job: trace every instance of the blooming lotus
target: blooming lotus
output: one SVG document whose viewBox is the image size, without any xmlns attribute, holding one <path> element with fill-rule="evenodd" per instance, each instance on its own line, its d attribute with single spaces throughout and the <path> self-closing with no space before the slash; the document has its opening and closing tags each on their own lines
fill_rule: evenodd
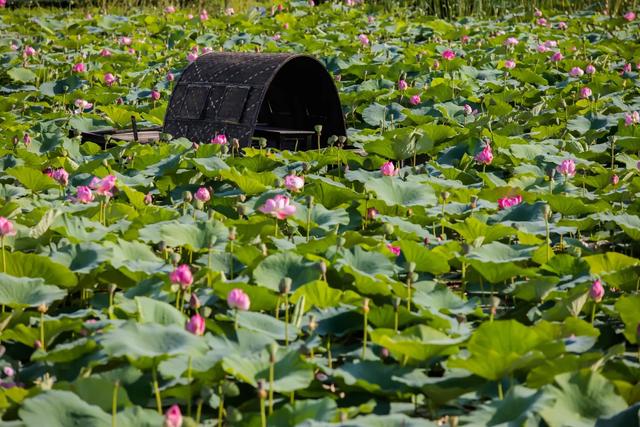
<svg viewBox="0 0 640 427">
<path fill-rule="evenodd" d="M 580 97 L 584 99 L 592 96 L 592 90 L 588 87 L 585 86 L 580 89 Z"/>
<path fill-rule="evenodd" d="M 387 249 L 391 252 L 396 256 L 399 256 L 401 253 L 401 249 L 399 246 L 395 246 L 389 243 L 389 244 L 386 245 Z"/>
<path fill-rule="evenodd" d="M 555 52 L 550 58 L 552 62 L 559 62 L 564 58 L 561 52 Z"/>
<path fill-rule="evenodd" d="M 108 57 L 112 56 L 112 54 L 108 49 L 104 48 L 100 51 L 100 56 L 104 57 Z"/>
<path fill-rule="evenodd" d="M 385 176 L 393 176 L 397 174 L 397 172 L 395 168 L 394 163 L 390 161 L 386 161 L 380 168 L 381 173 Z"/>
<path fill-rule="evenodd" d="M 105 73 L 103 77 L 104 81 L 107 86 L 111 86 L 116 82 L 117 78 L 111 73 Z"/>
<path fill-rule="evenodd" d="M 300 191 L 304 186 L 305 182 L 304 177 L 295 175 L 287 175 L 284 180 L 284 184 L 285 186 L 289 191 L 296 192 Z"/>
<path fill-rule="evenodd" d="M 507 69 L 514 69 L 516 66 L 516 62 L 513 60 L 506 60 L 504 63 L 504 67 Z"/>
<path fill-rule="evenodd" d="M 441 55 L 443 59 L 449 61 L 453 60 L 456 56 L 456 54 L 453 50 L 449 49 L 443 51 Z"/>
<path fill-rule="evenodd" d="M 358 37 L 359 40 L 362 45 L 366 46 L 370 44 L 370 41 L 367 35 L 363 34 L 360 34 Z"/>
<path fill-rule="evenodd" d="M 411 96 L 409 101 L 410 103 L 411 104 L 415 106 L 416 105 L 420 104 L 421 100 L 421 99 L 419 95 L 414 95 L 412 96 Z"/>
<path fill-rule="evenodd" d="M 192 62 L 196 61 L 198 57 L 198 54 L 194 52 L 189 52 L 187 56 L 187 61 L 191 63 Z"/>
<path fill-rule="evenodd" d="M 81 63 L 77 63 L 72 66 L 72 71 L 76 73 L 84 73 L 86 70 L 86 66 L 84 63 L 80 62 Z"/>
<path fill-rule="evenodd" d="M 196 314 L 192 316 L 186 325 L 186 330 L 192 333 L 192 334 L 201 336 L 204 335 L 205 329 L 206 329 L 205 320 L 200 314 L 196 313 Z"/>
<path fill-rule="evenodd" d="M 28 57 L 35 56 L 37 52 L 36 51 L 33 47 L 29 46 L 27 46 L 24 48 L 23 55 L 24 57 Z"/>
<path fill-rule="evenodd" d="M 123 36 L 119 38 L 119 43 L 123 45 L 128 46 L 132 44 L 132 38 L 125 36 Z"/>
<path fill-rule="evenodd" d="M 635 12 L 631 11 L 628 11 L 623 15 L 624 19 L 630 22 L 634 20 L 635 20 L 636 16 Z"/>
<path fill-rule="evenodd" d="M 166 8 L 165 6 L 164 12 L 167 14 L 171 14 L 176 12 L 176 8 L 173 6 L 167 6 Z"/>
<path fill-rule="evenodd" d="M 566 159 L 561 162 L 561 164 L 556 167 L 557 172 L 565 176 L 566 177 L 575 175 L 576 171 L 576 169 L 575 162 L 571 159 Z"/>
<path fill-rule="evenodd" d="M 234 289 L 230 291 L 227 297 L 227 303 L 230 308 L 237 310 L 245 311 L 249 310 L 250 306 L 250 298 L 243 290 L 238 288 L 234 288 Z"/>
<path fill-rule="evenodd" d="M 504 45 L 508 47 L 512 47 L 516 46 L 519 42 L 519 41 L 517 38 L 513 37 L 509 37 L 504 41 Z"/>
<path fill-rule="evenodd" d="M 566 30 L 568 28 L 568 24 L 566 22 L 562 21 L 561 20 L 558 24 L 558 29 L 562 30 Z"/>
<path fill-rule="evenodd" d="M 79 202 L 84 204 L 92 202 L 94 200 L 94 196 L 91 190 L 88 186 L 79 186 L 76 190 L 76 194 L 75 201 Z"/>
<path fill-rule="evenodd" d="M 637 111 L 635 111 L 630 114 L 629 113 L 625 113 L 625 126 L 629 126 L 637 124 L 640 122 L 640 113 Z"/>
<path fill-rule="evenodd" d="M 536 23 L 541 26 L 546 26 L 548 22 L 547 21 L 547 20 L 543 17 L 536 20 Z"/>
<path fill-rule="evenodd" d="M 209 19 L 208 12 L 204 9 L 203 9 L 200 14 L 200 19 L 201 21 L 205 21 Z"/>
<path fill-rule="evenodd" d="M 367 209 L 366 215 L 367 219 L 372 220 L 378 215 L 378 212 L 376 208 L 372 207 L 371 207 Z"/>
<path fill-rule="evenodd" d="M 183 290 L 187 289 L 193 282 L 193 276 L 191 270 L 189 266 L 185 264 L 182 264 L 177 267 L 169 274 L 169 278 L 173 284 L 179 284 Z"/>
<path fill-rule="evenodd" d="M 296 212 L 296 208 L 294 205 L 290 205 L 290 200 L 288 197 L 281 195 L 276 195 L 276 196 L 267 200 L 263 206 L 259 208 L 260 212 L 274 216 L 278 219 L 283 220 L 292 215 Z"/>
<path fill-rule="evenodd" d="M 576 66 L 577 67 L 573 67 L 569 72 L 569 75 L 572 77 L 581 77 L 584 73 L 584 72 L 581 68 Z"/>
<path fill-rule="evenodd" d="M 537 47 L 537 51 L 541 53 L 543 53 L 547 51 L 548 50 L 546 46 L 543 44 L 539 44 Z"/>
<path fill-rule="evenodd" d="M 522 201 L 522 196 L 518 195 L 514 196 L 508 197 L 506 197 L 498 199 L 497 203 L 500 210 L 515 206 L 521 203 Z"/>
<path fill-rule="evenodd" d="M 485 145 L 482 151 L 478 153 L 474 156 L 474 160 L 478 163 L 485 165 L 488 165 L 492 163 L 493 159 L 493 155 L 491 147 L 489 144 Z"/>
<path fill-rule="evenodd" d="M 464 104 L 463 109 L 463 111 L 465 115 L 469 115 L 473 114 L 473 108 L 468 104 Z"/>
<path fill-rule="evenodd" d="M 97 194 L 104 196 L 112 197 L 113 195 L 112 191 L 115 186 L 116 177 L 112 175 L 108 175 L 106 178 L 101 179 L 94 177 L 90 183 L 91 189 L 95 190 Z"/>
<path fill-rule="evenodd" d="M 75 113 L 80 113 L 93 107 L 93 104 L 85 100 L 81 99 L 77 99 L 74 103 L 74 105 L 79 109 L 75 111 L 77 112 Z"/>
<path fill-rule="evenodd" d="M 213 144 L 222 145 L 226 144 L 228 142 L 226 136 L 223 134 L 219 134 L 217 135 L 211 139 L 211 143 Z"/>
<path fill-rule="evenodd" d="M 3 238 L 7 236 L 12 236 L 16 234 L 16 232 L 13 224 L 11 221 L 4 217 L 0 216 L 0 238 Z"/>
<path fill-rule="evenodd" d="M 54 170 L 53 170 L 49 176 L 61 185 L 65 187 L 68 183 L 69 174 L 68 173 L 64 168 L 59 168 Z"/>
</svg>

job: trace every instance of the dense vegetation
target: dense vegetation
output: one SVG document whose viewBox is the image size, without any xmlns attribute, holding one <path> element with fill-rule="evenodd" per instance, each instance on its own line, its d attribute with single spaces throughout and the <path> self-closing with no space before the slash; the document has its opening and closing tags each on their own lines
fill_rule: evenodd
<svg viewBox="0 0 640 427">
<path fill-rule="evenodd" d="M 304 425 L 397 426 L 462 425 L 637 426 L 640 397 L 639 327 L 640 319 L 640 210 L 638 61 L 640 28 L 633 12 L 623 9 L 609 15 L 598 10 L 558 16 L 544 10 L 489 20 L 443 21 L 404 9 L 373 13 L 366 5 L 292 3 L 272 10 L 227 15 L 191 10 L 131 10 L 126 16 L 76 10 L 0 9 L 0 305 L 0 413 L 6 426 L 169 426 L 190 425 L 275 426 Z M 321 59 L 335 77 L 349 127 L 348 138 L 331 138 L 331 147 L 305 152 L 282 152 L 257 146 L 237 151 L 224 135 L 212 136 L 212 143 L 198 144 L 182 139 L 146 144 L 112 141 L 106 149 L 78 137 L 81 131 L 128 126 L 132 114 L 141 126 L 161 124 L 172 86 L 188 62 L 210 50 L 307 52 Z"/>
</svg>

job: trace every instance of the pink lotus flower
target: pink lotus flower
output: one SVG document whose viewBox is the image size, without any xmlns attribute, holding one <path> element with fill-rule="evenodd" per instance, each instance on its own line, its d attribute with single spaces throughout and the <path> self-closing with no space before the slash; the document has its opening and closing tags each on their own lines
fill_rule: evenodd
<svg viewBox="0 0 640 427">
<path fill-rule="evenodd" d="M 363 34 L 360 34 L 358 37 L 359 40 L 362 45 L 366 46 L 370 44 L 370 41 L 367 35 Z"/>
<path fill-rule="evenodd" d="M 182 289 L 185 290 L 193 283 L 193 276 L 189 266 L 185 264 L 181 264 L 176 268 L 169 274 L 169 278 L 173 284 L 179 284 Z"/>
<path fill-rule="evenodd" d="M 196 200 L 205 203 L 209 201 L 211 197 L 208 189 L 204 187 L 201 187 L 196 191 L 195 196 Z"/>
<path fill-rule="evenodd" d="M 504 41 L 504 45 L 508 47 L 512 47 L 516 46 L 519 42 L 519 41 L 517 38 L 513 37 L 509 37 Z"/>
<path fill-rule="evenodd" d="M 86 204 L 91 202 L 94 200 L 94 196 L 91 190 L 88 186 L 79 186 L 76 191 L 77 191 L 75 199 L 75 201 L 81 203 Z"/>
<path fill-rule="evenodd" d="M 411 96 L 409 101 L 411 105 L 415 105 L 413 106 L 420 104 L 421 100 L 421 99 L 419 95 L 415 95 Z"/>
<path fill-rule="evenodd" d="M 398 81 L 398 89 L 403 91 L 407 89 L 408 87 L 408 85 L 406 81 L 402 79 Z"/>
<path fill-rule="evenodd" d="M 498 206 L 500 210 L 504 209 L 520 204 L 522 201 L 522 196 L 518 195 L 510 197 L 506 197 L 498 199 Z"/>
<path fill-rule="evenodd" d="M 29 57 L 34 56 L 38 53 L 36 51 L 33 47 L 29 46 L 27 46 L 24 48 L 23 55 L 25 57 Z"/>
<path fill-rule="evenodd" d="M 619 182 L 619 176 L 616 174 L 615 174 L 611 177 L 611 181 L 612 185 L 617 186 Z"/>
<path fill-rule="evenodd" d="M 598 303 L 601 302 L 604 296 L 605 292 L 604 288 L 600 280 L 601 279 L 596 279 L 593 283 L 590 289 L 589 294 L 590 298 L 594 300 L 594 302 Z"/>
<path fill-rule="evenodd" d="M 537 50 L 539 53 L 543 53 L 547 51 L 548 50 L 546 46 L 544 44 L 540 44 L 537 46 Z"/>
<path fill-rule="evenodd" d="M 187 56 L 187 61 L 191 63 L 192 62 L 196 61 L 198 58 L 198 54 L 194 52 L 190 52 Z"/>
<path fill-rule="evenodd" d="M 631 11 L 628 11 L 623 15 L 624 19 L 630 22 L 634 20 L 635 20 L 636 16 L 635 12 Z"/>
<path fill-rule="evenodd" d="M 19 48 L 19 46 L 13 42 L 11 42 L 10 47 L 11 50 L 13 51 L 17 51 Z"/>
<path fill-rule="evenodd" d="M 561 52 L 555 52 L 550 58 L 552 62 L 559 62 L 564 58 Z"/>
<path fill-rule="evenodd" d="M 283 29 L 288 30 L 290 27 L 289 23 L 286 23 L 286 21 L 283 25 Z"/>
<path fill-rule="evenodd" d="M 560 21 L 558 24 L 558 28 L 561 30 L 566 30 L 568 27 L 567 23 L 563 21 Z"/>
<path fill-rule="evenodd" d="M 509 69 L 514 69 L 516 66 L 516 62 L 513 60 L 506 60 L 504 64 L 504 66 L 505 68 L 511 70 Z"/>
<path fill-rule="evenodd" d="M 372 220 L 374 220 L 378 214 L 377 208 L 371 207 L 367 209 L 366 215 L 367 219 Z"/>
<path fill-rule="evenodd" d="M 570 70 L 569 75 L 572 77 L 581 77 L 584 73 L 584 72 L 581 68 L 576 66 L 577 67 L 574 67 Z"/>
<path fill-rule="evenodd" d="M 267 200 L 263 206 L 259 208 L 260 212 L 274 216 L 278 219 L 283 220 L 292 215 L 297 211 L 295 205 L 290 205 L 290 199 L 287 197 L 279 194 L 272 198 Z"/>
<path fill-rule="evenodd" d="M 100 56 L 103 57 L 108 57 L 112 56 L 112 54 L 108 49 L 104 48 L 100 51 Z"/>
<path fill-rule="evenodd" d="M 473 114 L 473 110 L 472 107 L 468 104 L 464 104 L 463 109 L 465 115 L 469 115 Z"/>
<path fill-rule="evenodd" d="M 580 97 L 584 99 L 588 98 L 592 96 L 592 90 L 588 87 L 585 86 L 580 89 Z"/>
<path fill-rule="evenodd" d="M 462 44 L 466 44 L 470 41 L 470 37 L 467 35 L 463 35 L 461 38 L 461 42 Z"/>
<path fill-rule="evenodd" d="M 243 290 L 238 288 L 234 288 L 234 289 L 230 291 L 227 297 L 227 302 L 230 308 L 237 310 L 245 311 L 249 310 L 250 306 L 250 298 Z"/>
<path fill-rule="evenodd" d="M 211 139 L 211 143 L 213 144 L 222 145 L 227 144 L 228 141 L 225 135 L 223 134 L 219 134 L 217 135 Z"/>
<path fill-rule="evenodd" d="M 542 11 L 540 11 L 540 10 L 536 8 L 534 12 L 534 16 L 540 18 L 538 17 L 542 17 L 543 15 Z"/>
<path fill-rule="evenodd" d="M 167 14 L 171 14 L 176 12 L 176 8 L 173 6 L 167 6 L 166 8 L 165 6 L 164 12 Z"/>
<path fill-rule="evenodd" d="M 93 106 L 93 104 L 88 102 L 88 101 L 81 99 L 77 99 L 74 103 L 74 105 L 79 109 L 75 111 L 78 113 L 84 112 L 83 111 L 91 109 Z"/>
<path fill-rule="evenodd" d="M 486 144 L 482 150 L 482 151 L 478 153 L 474 156 L 474 160 L 478 163 L 480 164 L 487 165 L 491 164 L 493 160 L 493 155 L 492 150 L 490 145 Z"/>
<path fill-rule="evenodd" d="M 30 135 L 27 133 L 26 132 L 23 136 L 23 141 L 26 146 L 28 146 L 30 145 L 32 141 Z"/>
<path fill-rule="evenodd" d="M 61 185 L 64 186 L 68 185 L 69 174 L 68 173 L 64 168 L 59 168 L 55 170 L 54 170 L 50 176 L 53 179 Z"/>
<path fill-rule="evenodd" d="M 235 12 L 234 8 L 228 7 L 230 8 L 226 8 L 224 12 L 226 16 L 232 16 L 236 13 Z"/>
<path fill-rule="evenodd" d="M 401 253 L 401 249 L 399 246 L 395 246 L 389 243 L 389 244 L 386 245 L 387 249 L 391 252 L 396 256 L 399 256 Z"/>
<path fill-rule="evenodd" d="M 145 196 L 143 202 L 147 205 L 149 205 L 153 203 L 153 196 L 149 191 Z"/>
<path fill-rule="evenodd" d="M 380 168 L 382 175 L 387 176 L 393 176 L 397 174 L 394 163 L 390 161 L 386 161 Z"/>
<path fill-rule="evenodd" d="M 4 217 L 0 216 L 0 238 L 3 238 L 7 236 L 12 236 L 16 234 L 13 223 L 11 221 Z"/>
<path fill-rule="evenodd" d="M 565 177 L 570 176 L 574 176 L 576 172 L 576 167 L 575 162 L 571 159 L 566 159 L 561 162 L 561 164 L 556 167 L 557 172 L 565 176 Z"/>
<path fill-rule="evenodd" d="M 276 34 L 272 36 L 272 40 L 277 41 L 279 41 L 281 39 L 281 35 L 278 33 L 276 33 Z"/>
<path fill-rule="evenodd" d="M 298 176 L 293 174 L 291 175 L 287 175 L 284 180 L 284 185 L 289 191 L 296 192 L 300 191 L 304 187 L 305 181 L 303 176 Z"/>
<path fill-rule="evenodd" d="M 163 427 L 182 427 L 183 421 L 182 415 L 179 407 L 176 403 L 169 408 L 165 414 L 165 417 Z"/>
<path fill-rule="evenodd" d="M 200 19 L 201 21 L 205 21 L 209 19 L 208 12 L 204 9 L 203 9 L 200 14 Z"/>
<path fill-rule="evenodd" d="M 557 47 L 557 41 L 553 40 L 548 40 L 544 42 L 544 45 L 548 48 L 553 48 Z"/>
<path fill-rule="evenodd" d="M 159 100 L 161 96 L 160 92 L 154 89 L 151 91 L 150 98 L 151 96 L 152 100 L 157 101 Z"/>
<path fill-rule="evenodd" d="M 639 111 L 635 111 L 630 114 L 629 113 L 625 113 L 625 126 L 629 126 L 637 124 L 640 122 L 640 113 L 637 112 Z"/>
<path fill-rule="evenodd" d="M 106 85 L 108 86 L 112 86 L 117 80 L 117 78 L 111 73 L 105 73 L 103 78 Z"/>
<path fill-rule="evenodd" d="M 208 53 L 213 52 L 213 48 L 211 47 L 202 47 L 201 52 L 203 53 L 201 54 L 205 54 Z"/>
<path fill-rule="evenodd" d="M 541 17 L 536 20 L 536 23 L 541 26 L 546 26 L 548 22 L 547 21 L 546 19 Z"/>
<path fill-rule="evenodd" d="M 76 73 L 84 73 L 86 70 L 86 66 L 84 63 L 80 62 L 81 63 L 77 63 L 72 66 L 72 71 Z"/>
<path fill-rule="evenodd" d="M 6 4 L 7 0 L 0 0 L 0 8 L 5 8 L 6 6 Z"/>
<path fill-rule="evenodd" d="M 590 64 L 586 66 L 585 71 L 586 74 L 594 74 L 596 71 L 596 67 L 591 64 Z"/>
<path fill-rule="evenodd" d="M 169 82 L 171 82 L 175 80 L 175 77 L 173 73 L 169 72 L 168 72 L 166 76 L 166 80 Z"/>
<path fill-rule="evenodd" d="M 9 377 L 13 377 L 15 374 L 15 370 L 10 366 L 6 366 L 3 368 L 3 372 L 5 376 Z"/>
<path fill-rule="evenodd" d="M 125 36 L 123 36 L 119 38 L 119 43 L 122 45 L 126 46 L 130 46 L 132 43 L 132 38 Z"/>
<path fill-rule="evenodd" d="M 102 179 L 95 177 L 92 180 L 89 185 L 90 188 L 96 191 L 96 193 L 102 196 L 108 197 L 112 197 L 113 195 L 112 191 L 115 186 L 116 177 L 112 175 L 108 175 L 108 176 Z"/>
<path fill-rule="evenodd" d="M 456 54 L 453 50 L 449 49 L 448 49 L 444 51 L 443 51 L 441 55 L 444 60 L 450 61 L 456 58 Z"/>
<path fill-rule="evenodd" d="M 190 332 L 195 335 L 201 336 L 204 335 L 205 329 L 206 329 L 205 320 L 200 314 L 196 313 L 196 314 L 192 316 L 186 325 L 186 330 Z"/>
</svg>

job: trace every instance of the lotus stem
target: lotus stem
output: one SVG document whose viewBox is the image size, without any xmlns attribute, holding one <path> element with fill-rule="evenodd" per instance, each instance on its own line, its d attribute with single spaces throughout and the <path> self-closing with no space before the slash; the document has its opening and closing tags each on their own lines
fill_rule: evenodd
<svg viewBox="0 0 640 427">
<path fill-rule="evenodd" d="M 269 415 L 273 414 L 273 403 L 274 385 L 274 381 L 275 359 L 275 355 L 272 350 L 270 355 L 269 378 L 269 390 L 268 394 L 269 404 Z"/>
<path fill-rule="evenodd" d="M 201 416 L 202 410 L 203 400 L 201 399 L 199 399 L 197 404 L 196 413 L 196 425 L 200 425 Z M 221 424 L 222 423 L 218 424 L 221 425 Z"/>
<path fill-rule="evenodd" d="M 2 269 L 3 273 L 6 273 L 6 260 L 5 247 L 4 236 L 0 236 L 0 249 L 2 253 Z"/>
<path fill-rule="evenodd" d="M 368 321 L 369 303 L 369 299 L 365 297 L 363 304 L 363 315 L 364 313 L 363 322 L 363 339 L 362 358 L 364 361 L 366 354 L 367 342 L 368 336 L 367 329 Z"/>
<path fill-rule="evenodd" d="M 238 309 L 235 309 L 234 312 L 234 328 L 237 332 L 238 326 Z"/>
<path fill-rule="evenodd" d="M 260 400 L 261 423 L 261 425 L 263 427 L 267 427 L 266 415 L 265 404 L 265 399 L 261 397 Z"/>
<path fill-rule="evenodd" d="M 192 374 L 192 356 L 189 356 L 188 361 L 187 376 L 189 391 L 188 390 L 187 414 L 190 418 L 191 416 L 192 402 L 191 390 Z"/>
<path fill-rule="evenodd" d="M 279 232 L 279 227 L 278 220 L 276 217 L 275 222 L 275 238 L 278 238 Z"/>
<path fill-rule="evenodd" d="M 288 346 L 289 344 L 289 333 L 288 329 L 289 323 L 289 305 L 288 294 L 284 294 L 285 304 L 285 345 Z"/>
<path fill-rule="evenodd" d="M 221 381 L 218 386 L 218 392 L 220 401 L 218 409 L 218 421 L 217 426 L 222 426 L 223 417 L 224 409 L 224 394 L 222 385 L 222 381 Z"/>
<path fill-rule="evenodd" d="M 44 315 L 45 311 L 44 310 L 40 310 L 40 341 L 42 345 L 42 350 L 46 352 L 45 334 L 44 331 Z"/>
<path fill-rule="evenodd" d="M 112 398 L 112 427 L 116 427 L 117 425 L 117 420 L 116 416 L 117 412 L 118 394 L 119 387 L 120 383 L 119 380 L 116 380 L 114 386 Z"/>
<path fill-rule="evenodd" d="M 157 374 L 157 369 L 155 365 L 155 363 L 152 368 L 152 377 L 153 387 L 155 395 L 157 410 L 160 415 L 162 415 L 162 405 L 160 392 L 158 383 Z"/>
<path fill-rule="evenodd" d="M 591 318 L 591 324 L 593 325 L 595 319 L 596 309 L 597 304 L 598 303 L 594 302 L 592 307 Z"/>
<path fill-rule="evenodd" d="M 332 368 L 333 362 L 332 358 L 331 347 L 331 338 L 329 334 L 327 337 L 327 351 L 328 365 L 331 370 Z"/>
<path fill-rule="evenodd" d="M 502 380 L 498 381 L 498 395 L 500 400 L 503 400 L 504 396 L 503 394 L 503 390 L 502 381 L 500 381 Z"/>
</svg>

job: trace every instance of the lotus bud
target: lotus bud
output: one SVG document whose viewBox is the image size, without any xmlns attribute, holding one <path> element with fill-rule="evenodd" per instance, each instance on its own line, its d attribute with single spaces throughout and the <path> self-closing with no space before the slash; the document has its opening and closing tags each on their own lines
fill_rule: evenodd
<svg viewBox="0 0 640 427">
<path fill-rule="evenodd" d="M 495 297 L 491 297 L 491 306 L 497 308 L 500 304 L 500 299 L 494 296 Z"/>
<path fill-rule="evenodd" d="M 257 394 L 259 399 L 263 400 L 267 398 L 267 393 L 264 387 L 264 381 L 262 380 L 258 380 L 257 385 Z"/>
<path fill-rule="evenodd" d="M 395 312 L 397 312 L 401 303 L 401 301 L 400 297 L 395 297 L 393 301 L 393 308 Z"/>
<path fill-rule="evenodd" d="M 268 142 L 266 138 L 259 138 L 258 142 L 260 147 L 261 148 L 263 149 L 267 147 L 267 142 Z"/>
<path fill-rule="evenodd" d="M 265 243 L 261 243 L 260 246 L 261 252 L 264 257 L 266 257 L 268 254 L 268 249 Z"/>
<path fill-rule="evenodd" d="M 279 290 L 281 294 L 286 295 L 284 294 L 289 294 L 291 291 L 292 283 L 292 279 L 289 277 L 284 277 L 280 282 L 279 286 Z"/>
<path fill-rule="evenodd" d="M 48 309 L 47 305 L 45 304 L 40 304 L 38 307 L 38 312 L 42 314 L 43 314 L 47 313 Z"/>
<path fill-rule="evenodd" d="M 174 266 L 178 264 L 180 262 L 181 256 L 181 255 L 175 252 L 172 252 L 170 258 L 171 258 L 171 262 Z"/>
<path fill-rule="evenodd" d="M 39 340 L 35 340 L 34 343 L 34 347 L 37 351 L 38 350 L 42 348 L 42 342 Z"/>
<path fill-rule="evenodd" d="M 327 266 L 325 262 L 324 261 L 320 261 L 317 265 L 318 265 L 318 268 L 323 276 L 326 275 L 327 271 Z"/>
<path fill-rule="evenodd" d="M 368 313 L 370 309 L 369 304 L 369 298 L 365 298 L 363 301 L 363 311 L 364 313 Z"/>
<path fill-rule="evenodd" d="M 183 201 L 189 203 L 191 203 L 193 199 L 193 196 L 191 192 L 189 191 L 185 191 L 183 194 Z"/>
<path fill-rule="evenodd" d="M 112 282 L 109 286 L 109 293 L 114 295 L 117 289 L 117 285 L 113 283 Z"/>
<path fill-rule="evenodd" d="M 345 146 L 347 141 L 347 137 L 345 136 L 339 136 L 338 139 L 338 141 L 341 146 Z"/>
<path fill-rule="evenodd" d="M 446 202 L 449 198 L 450 197 L 450 193 L 447 191 L 443 191 L 441 194 L 442 199 Z"/>
<path fill-rule="evenodd" d="M 108 169 L 109 168 L 109 164 L 107 159 L 103 159 L 102 164 L 104 167 Z"/>
<path fill-rule="evenodd" d="M 391 235 L 394 233 L 394 229 L 393 225 L 389 224 L 390 223 L 385 223 L 383 226 L 383 233 L 386 235 Z"/>
<path fill-rule="evenodd" d="M 219 279 L 221 282 L 225 282 L 227 281 L 226 274 L 225 275 L 224 271 L 220 271 L 219 278 Z"/>
<path fill-rule="evenodd" d="M 414 212 L 412 208 L 408 208 L 407 211 L 407 217 L 412 217 L 414 214 Z"/>
<path fill-rule="evenodd" d="M 198 310 L 201 306 L 201 302 L 196 293 L 192 291 L 191 296 L 189 302 L 190 307 L 195 310 Z"/>
<path fill-rule="evenodd" d="M 329 146 L 333 146 L 339 140 L 337 136 L 335 135 L 333 135 L 328 138 L 327 142 Z"/>
<path fill-rule="evenodd" d="M 471 197 L 471 201 L 470 205 L 471 209 L 476 209 L 477 207 L 477 205 L 478 197 L 474 195 L 474 196 Z"/>
<path fill-rule="evenodd" d="M 236 383 L 229 381 L 224 381 L 222 385 L 222 392 L 224 396 L 231 397 L 235 397 L 239 395 L 240 393 L 239 389 Z"/>
<path fill-rule="evenodd" d="M 229 240 L 233 241 L 237 239 L 237 231 L 236 227 L 231 227 L 228 238 Z"/>
<path fill-rule="evenodd" d="M 425 236 L 423 240 L 423 244 L 426 246 L 428 246 L 430 244 L 430 240 L 428 236 Z"/>
<path fill-rule="evenodd" d="M 322 132 L 323 126 L 319 124 L 317 125 L 315 125 L 314 128 L 315 132 L 319 134 Z"/>
<path fill-rule="evenodd" d="M 384 347 L 380 349 L 380 356 L 382 359 L 386 359 L 389 358 L 390 354 L 388 348 Z"/>
<path fill-rule="evenodd" d="M 312 333 L 313 332 L 317 329 L 318 325 L 315 315 L 310 315 L 309 318 L 309 329 Z"/>
<path fill-rule="evenodd" d="M 410 262 L 407 269 L 409 273 L 414 273 L 416 268 L 416 263 L 414 262 Z"/>
<path fill-rule="evenodd" d="M 233 138 L 232 140 L 232 144 L 231 144 L 233 149 L 237 151 L 238 150 L 240 149 L 240 143 L 238 139 L 237 138 Z"/>
</svg>

